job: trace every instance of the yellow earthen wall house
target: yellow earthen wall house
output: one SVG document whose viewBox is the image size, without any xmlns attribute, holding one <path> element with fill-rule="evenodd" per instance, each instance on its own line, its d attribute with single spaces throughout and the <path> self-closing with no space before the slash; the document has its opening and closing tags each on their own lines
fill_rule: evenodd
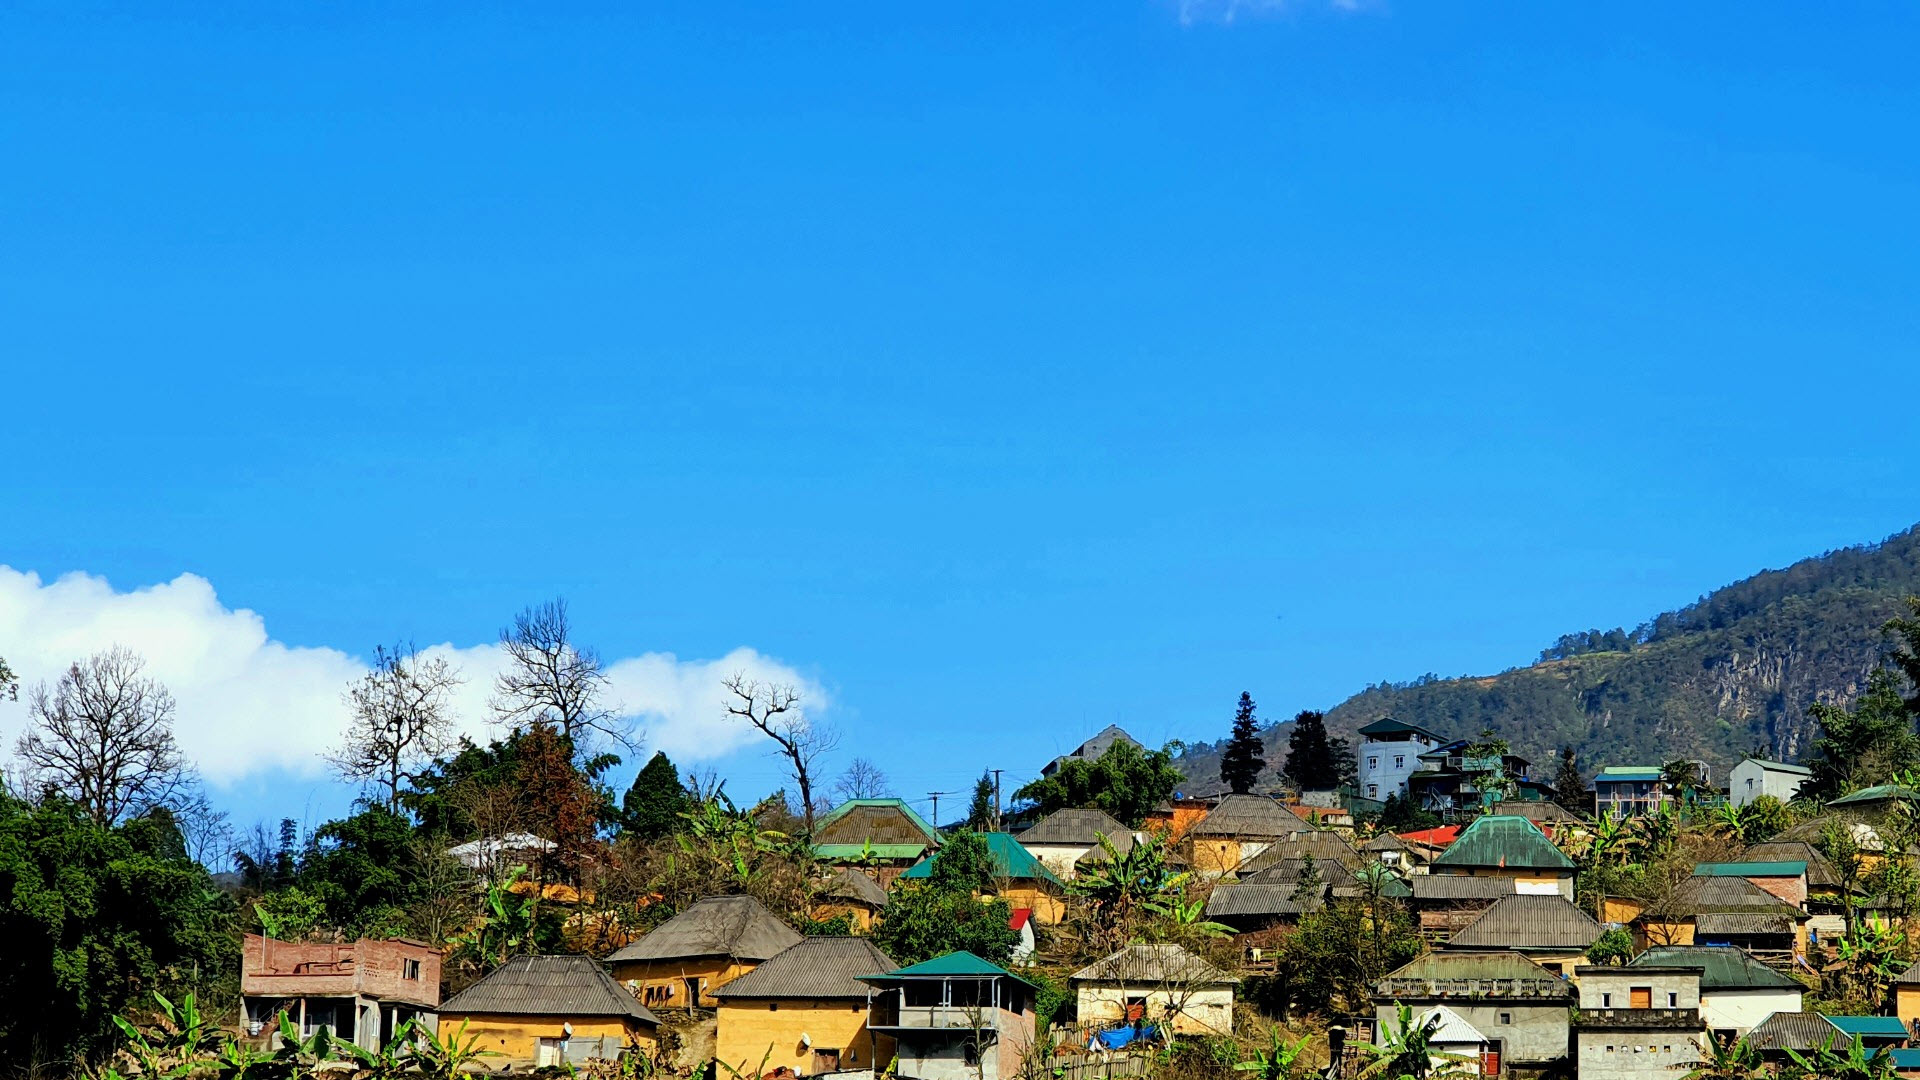
<svg viewBox="0 0 1920 1080">
<path fill-rule="evenodd" d="M 877 1039 L 867 1028 L 868 1008 L 865 1000 L 726 998 L 719 1006 L 715 1053 L 718 1060 L 745 1077 L 762 1068 L 769 1073 L 783 1066 L 803 1076 L 840 1069 L 870 1069 L 893 1058 L 893 1040 L 882 1036 Z M 730 1068 L 721 1068 L 722 1075 L 730 1075 Z"/>
<path fill-rule="evenodd" d="M 657 1040 L 653 1026 L 629 1018 L 569 1016 L 458 1014 L 443 1013 L 438 1024 L 442 1037 L 465 1028 L 460 1037 L 462 1044 L 471 1039 L 477 1049 L 492 1052 L 499 1057 L 486 1059 L 489 1063 L 526 1062 L 553 1064 L 558 1062 L 540 1062 L 542 1040 L 550 1045 L 564 1039 L 576 1047 L 592 1040 L 605 1039 L 618 1043 L 638 1043 L 650 1054 Z M 570 1039 L 565 1030 L 569 1023 L 572 1029 Z"/>
<path fill-rule="evenodd" d="M 614 979 L 629 990 L 642 1004 L 652 1008 L 685 1009 L 696 1007 L 713 1009 L 718 1003 L 712 992 L 755 969 L 758 964 L 724 956 L 713 956 L 659 961 L 615 961 L 610 965 Z"/>
<path fill-rule="evenodd" d="M 517 956 L 442 1005 L 438 1028 L 440 1035 L 487 1052 L 490 1070 L 505 1066 L 555 1066 L 568 1062 L 617 1058 L 635 1048 L 649 1055 L 657 1042 L 658 1018 L 611 978 L 592 957 L 578 955 Z"/>
</svg>

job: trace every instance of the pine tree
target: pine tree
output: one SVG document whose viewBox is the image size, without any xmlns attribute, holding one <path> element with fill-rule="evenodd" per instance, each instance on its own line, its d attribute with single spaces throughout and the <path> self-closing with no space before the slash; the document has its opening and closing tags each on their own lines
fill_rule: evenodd
<svg viewBox="0 0 1920 1080">
<path fill-rule="evenodd" d="M 980 831 L 987 831 L 993 829 L 996 808 L 995 787 L 991 770 L 986 770 L 977 782 L 971 800 L 967 822 L 968 827 Z"/>
<path fill-rule="evenodd" d="M 1264 751 L 1255 714 L 1255 704 L 1249 693 L 1244 691 L 1240 696 L 1231 734 L 1221 758 L 1220 780 L 1228 784 L 1233 793 L 1242 794 L 1249 792 L 1265 766 Z"/>
<path fill-rule="evenodd" d="M 678 831 L 683 822 L 680 815 L 691 810 L 691 801 L 676 769 L 664 752 L 656 752 L 638 774 L 622 800 L 622 817 L 625 830 L 631 835 L 648 840 L 661 839 Z"/>
<path fill-rule="evenodd" d="M 1569 746 L 1562 748 L 1559 764 L 1553 784 L 1556 803 L 1570 810 L 1583 813 L 1588 810 L 1589 797 L 1585 790 L 1585 781 L 1577 766 L 1574 750 Z"/>
<path fill-rule="evenodd" d="M 1324 713 L 1314 710 L 1305 710 L 1296 715 L 1293 730 L 1289 737 L 1289 754 L 1282 771 L 1302 790 L 1328 790 L 1338 787 L 1342 778 L 1342 748 L 1327 734 Z"/>
</svg>

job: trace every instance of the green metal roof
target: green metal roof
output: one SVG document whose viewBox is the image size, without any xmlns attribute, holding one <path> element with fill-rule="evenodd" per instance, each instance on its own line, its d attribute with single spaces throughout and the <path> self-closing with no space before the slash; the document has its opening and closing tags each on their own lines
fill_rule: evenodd
<svg viewBox="0 0 1920 1080">
<path fill-rule="evenodd" d="M 1700 967 L 1704 970 L 1699 983 L 1701 991 L 1740 989 L 1805 989 L 1804 985 L 1754 959 L 1742 949 L 1729 946 L 1653 946 L 1630 961 L 1628 967 Z"/>
<path fill-rule="evenodd" d="M 1556 847 L 1531 820 L 1520 816 L 1490 815 L 1475 819 L 1431 865 L 1435 867 L 1501 867 L 1513 869 L 1573 870 L 1575 863 Z"/>
<path fill-rule="evenodd" d="M 1794 764 L 1755 758 L 1749 758 L 1737 764 L 1753 763 L 1768 771 L 1784 772 L 1804 776 L 1811 776 L 1812 772 L 1808 767 Z"/>
<path fill-rule="evenodd" d="M 873 857 L 886 860 L 916 859 L 922 856 L 929 844 L 877 844 L 869 846 L 862 844 L 817 844 L 813 849 L 816 857 L 827 860 L 857 859 L 870 853 Z"/>
<path fill-rule="evenodd" d="M 1847 1036 L 1905 1038 L 1910 1034 L 1899 1017 L 1883 1016 L 1841 1016 L 1820 1014 L 1830 1023 Z"/>
<path fill-rule="evenodd" d="M 1001 832 L 977 833 L 986 843 L 996 876 L 1017 880 L 1043 880 L 1055 885 L 1065 885 L 1062 881 L 1009 833 Z M 903 878 L 921 879 L 930 877 L 934 860 L 940 856 L 938 851 L 916 863 L 902 874 Z"/>
<path fill-rule="evenodd" d="M 1420 726 L 1404 722 L 1391 717 L 1384 717 L 1358 729 L 1358 733 L 1363 736 L 1376 735 L 1409 734 L 1423 734 L 1438 740 L 1440 736 L 1430 730 Z"/>
<path fill-rule="evenodd" d="M 1664 771 L 1661 767 L 1651 766 L 1616 766 L 1603 768 L 1595 777 L 1595 782 L 1659 780 L 1663 777 Z"/>
<path fill-rule="evenodd" d="M 1696 864 L 1693 873 L 1697 876 L 1724 877 L 1792 877 L 1805 875 L 1808 865 L 1803 861 L 1768 861 L 1760 862 L 1706 863 Z"/>
<path fill-rule="evenodd" d="M 1886 801 L 1897 799 L 1920 801 L 1920 791 L 1901 785 L 1888 784 L 1869 787 L 1827 802 L 1826 806 L 1833 807 L 1854 805 Z"/>
<path fill-rule="evenodd" d="M 859 977 L 864 981 L 884 981 L 902 979 L 965 977 L 1005 977 L 1032 987 L 1034 984 L 964 949 L 889 972 Z"/>
<path fill-rule="evenodd" d="M 819 820 L 814 827 L 816 832 L 822 831 L 854 810 L 863 807 L 874 807 L 894 810 L 902 814 L 931 841 L 937 841 L 940 833 L 915 811 L 906 801 L 896 798 L 848 799 Z"/>
</svg>

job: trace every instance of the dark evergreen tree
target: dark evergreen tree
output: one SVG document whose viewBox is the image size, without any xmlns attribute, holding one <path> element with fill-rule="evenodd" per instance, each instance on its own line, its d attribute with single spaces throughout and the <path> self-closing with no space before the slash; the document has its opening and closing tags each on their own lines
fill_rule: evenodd
<svg viewBox="0 0 1920 1080">
<path fill-rule="evenodd" d="M 1289 754 L 1282 771 L 1302 790 L 1328 790 L 1338 787 L 1342 779 L 1342 751 L 1344 742 L 1331 739 L 1327 732 L 1324 713 L 1314 710 L 1304 710 L 1295 717 L 1294 728 L 1289 737 Z M 1352 758 L 1349 749 L 1344 756 Z"/>
<path fill-rule="evenodd" d="M 1571 746 L 1562 747 L 1558 768 L 1553 783 L 1556 802 L 1564 808 L 1583 813 L 1590 811 L 1590 798 L 1585 789 L 1585 780 L 1577 766 L 1575 752 Z"/>
<path fill-rule="evenodd" d="M 1223 751 L 1220 766 L 1220 778 L 1236 795 L 1251 791 L 1265 765 L 1264 750 L 1255 713 L 1255 704 L 1249 693 L 1243 691 L 1239 699 L 1230 737 Z"/>
<path fill-rule="evenodd" d="M 675 767 L 663 752 L 656 752 L 638 774 L 622 800 L 622 824 L 626 832 L 641 839 L 652 840 L 660 839 L 678 832 L 685 821 L 681 815 L 692 810 L 692 800 Z"/>
<path fill-rule="evenodd" d="M 987 831 L 993 829 L 996 806 L 994 781 L 991 770 L 986 770 L 976 783 L 970 804 L 967 824 L 969 828 L 979 831 Z"/>
</svg>

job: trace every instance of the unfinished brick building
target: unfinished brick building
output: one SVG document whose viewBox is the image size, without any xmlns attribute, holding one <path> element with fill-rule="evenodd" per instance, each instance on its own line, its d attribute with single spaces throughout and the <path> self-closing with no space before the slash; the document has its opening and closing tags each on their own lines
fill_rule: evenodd
<svg viewBox="0 0 1920 1080">
<path fill-rule="evenodd" d="M 372 1050 L 384 1045 L 403 1022 L 416 1016 L 432 1027 L 440 1000 L 441 956 L 436 949 L 418 941 L 361 939 L 351 943 L 295 943 L 249 934 L 244 939 L 242 969 L 243 1031 L 271 1042 L 284 1012 L 305 1037 L 327 1026 L 335 1036 Z"/>
</svg>

